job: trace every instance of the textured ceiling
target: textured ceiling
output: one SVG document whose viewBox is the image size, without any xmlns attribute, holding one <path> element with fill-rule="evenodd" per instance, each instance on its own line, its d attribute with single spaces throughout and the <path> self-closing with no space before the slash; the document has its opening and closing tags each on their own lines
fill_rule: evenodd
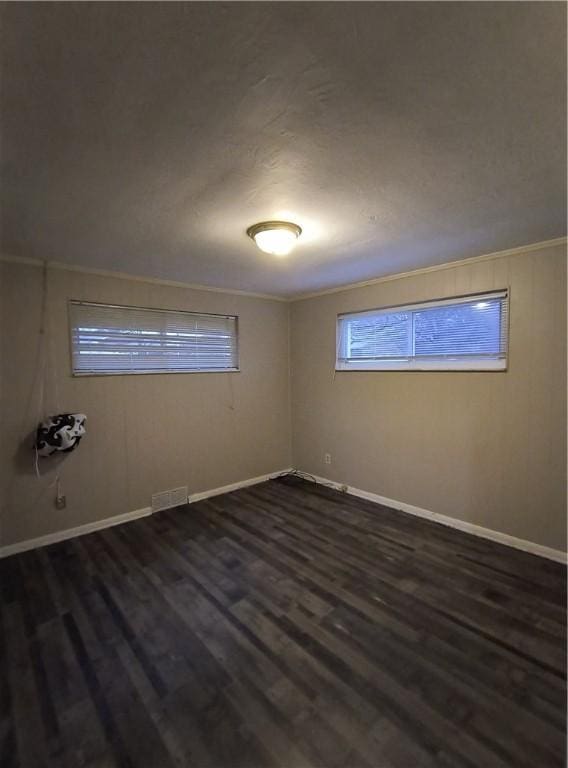
<svg viewBox="0 0 568 768">
<path fill-rule="evenodd" d="M 147 276 L 283 295 L 307 292 L 565 235 L 566 189 L 566 5 L 546 2 L 338 3 L 18 3 L 2 5 L 2 251 Z M 272 217 L 289 217 L 301 224 L 305 233 L 293 254 L 281 259 L 259 252 L 244 233 L 249 224 Z"/>
</svg>

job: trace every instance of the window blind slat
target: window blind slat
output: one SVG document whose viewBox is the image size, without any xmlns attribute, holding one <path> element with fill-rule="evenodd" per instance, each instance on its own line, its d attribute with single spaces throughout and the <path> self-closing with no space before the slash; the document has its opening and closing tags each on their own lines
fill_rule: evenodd
<svg viewBox="0 0 568 768">
<path fill-rule="evenodd" d="M 105 373 L 125 373 L 238 370 L 237 316 L 209 315 L 178 311 L 147 309 L 72 301 L 69 306 L 73 368 L 74 374 Z"/>
<path fill-rule="evenodd" d="M 481 295 L 425 302 L 419 304 L 338 315 L 337 325 L 337 359 L 336 366 L 339 370 L 376 369 L 444 369 L 477 368 L 502 369 L 506 367 L 508 335 L 508 292 L 503 290 Z"/>
</svg>

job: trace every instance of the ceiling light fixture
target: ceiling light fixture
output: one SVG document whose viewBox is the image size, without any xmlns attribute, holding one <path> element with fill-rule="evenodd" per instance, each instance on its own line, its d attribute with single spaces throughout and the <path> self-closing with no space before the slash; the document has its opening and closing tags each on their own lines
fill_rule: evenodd
<svg viewBox="0 0 568 768">
<path fill-rule="evenodd" d="M 266 221 L 255 224 L 247 229 L 247 234 L 255 243 L 259 249 L 267 253 L 280 256 L 287 255 L 293 248 L 302 232 L 301 227 L 294 223 L 283 221 Z"/>
</svg>

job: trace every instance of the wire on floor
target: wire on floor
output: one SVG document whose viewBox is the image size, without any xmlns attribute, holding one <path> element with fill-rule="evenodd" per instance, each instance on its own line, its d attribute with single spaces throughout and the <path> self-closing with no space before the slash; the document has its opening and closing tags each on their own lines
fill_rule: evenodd
<svg viewBox="0 0 568 768">
<path fill-rule="evenodd" d="M 303 472 L 299 470 L 290 470 L 279 475 L 274 479 L 278 479 L 286 477 L 293 477 L 311 482 L 315 484 L 330 488 L 334 490 L 338 490 L 336 486 L 330 483 L 328 483 L 319 479 L 309 473 Z"/>
</svg>

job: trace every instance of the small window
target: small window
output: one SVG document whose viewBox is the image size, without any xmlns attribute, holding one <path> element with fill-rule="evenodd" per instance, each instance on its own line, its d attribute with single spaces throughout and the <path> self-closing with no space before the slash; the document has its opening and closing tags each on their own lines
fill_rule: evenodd
<svg viewBox="0 0 568 768">
<path fill-rule="evenodd" d="M 69 307 L 71 334 L 73 375 L 201 372 L 238 371 L 237 317 L 231 316 L 108 305 L 71 301 Z"/>
<path fill-rule="evenodd" d="M 495 292 L 339 315 L 337 322 L 337 370 L 505 370 L 507 366 L 508 316 L 508 291 L 503 290 Z"/>
</svg>

